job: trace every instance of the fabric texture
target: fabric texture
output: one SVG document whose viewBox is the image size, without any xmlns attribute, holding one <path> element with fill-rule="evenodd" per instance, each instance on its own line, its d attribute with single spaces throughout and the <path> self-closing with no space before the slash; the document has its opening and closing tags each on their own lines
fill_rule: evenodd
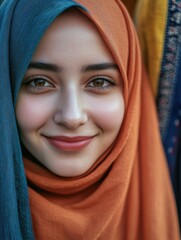
<svg viewBox="0 0 181 240">
<path fill-rule="evenodd" d="M 129 12 L 131 16 L 134 16 L 135 8 L 136 5 L 138 0 L 122 0 L 122 1 L 125 5 Z"/>
<path fill-rule="evenodd" d="M 126 10 L 119 0 L 77 0 L 86 10 L 81 9 L 95 24 L 113 55 L 120 69 L 124 85 L 124 97 L 126 109 L 123 125 L 115 143 L 96 163 L 87 173 L 82 176 L 74 178 L 62 178 L 53 174 L 41 166 L 24 157 L 24 164 L 28 182 L 30 205 L 34 234 L 36 240 L 49 239 L 84 239 L 88 240 L 103 239 L 126 240 L 139 239 L 150 240 L 157 239 L 162 240 L 179 239 L 179 234 L 177 216 L 174 199 L 164 155 L 161 144 L 154 105 L 148 82 L 142 67 L 139 47 L 134 27 Z M 2 239 L 33 239 L 31 229 L 28 204 L 26 183 L 24 175 L 19 141 L 14 114 L 14 108 L 21 81 L 38 43 L 41 37 L 53 20 L 67 8 L 80 6 L 73 1 L 49 0 L 23 0 L 15 1 L 7 0 L 0 11 L 1 29 L 0 35 L 3 45 L 3 50 L 0 54 L 3 63 L 0 67 L 1 80 L 0 95 L 2 102 L 0 106 L 0 125 L 2 134 L 0 140 L 2 157 L 1 166 L 4 174 L 0 175 L 0 193 L 2 215 L 1 222 Z M 8 221 L 9 227 L 5 226 Z M 9 202 L 4 202 L 7 198 Z"/>
<path fill-rule="evenodd" d="M 167 157 L 169 162 L 169 166 L 171 171 L 171 175 L 175 193 L 177 203 L 179 218 L 180 226 L 181 228 L 181 92 L 180 94 L 181 86 L 181 67 L 180 69 L 181 63 L 181 46 L 180 44 L 179 55 L 179 59 L 177 69 L 176 80 L 176 84 L 174 88 L 174 92 L 172 112 L 171 111 L 169 126 L 169 130 L 167 130 L 167 137 L 165 140 L 165 147 L 167 147 Z"/>
<path fill-rule="evenodd" d="M 180 222 L 180 228 L 181 226 L 181 184 L 180 180 L 181 176 L 180 159 L 181 135 L 181 93 L 180 95 L 181 87 L 181 69 L 180 71 L 181 63 L 181 1 L 176 2 L 172 0 L 168 0 L 168 15 L 166 24 L 166 28 L 164 44 L 164 49 L 162 59 L 162 63 L 160 71 L 159 86 L 158 90 L 157 103 L 158 112 L 160 124 L 160 129 L 163 142 L 166 154 L 171 176 L 172 181 L 175 193 L 177 203 Z"/>
<path fill-rule="evenodd" d="M 139 0 L 137 8 L 136 21 L 142 45 L 142 50 L 146 64 L 147 64 L 148 72 L 155 96 L 159 119 L 161 135 L 166 155 L 172 181 L 177 203 L 180 222 L 181 227 L 181 184 L 180 180 L 181 174 L 180 166 L 181 164 L 180 159 L 181 137 L 181 100 L 180 96 L 181 82 L 180 83 L 181 49 L 181 1 L 167 0 L 168 1 L 162 0 L 157 1 L 149 0 Z"/>
<path fill-rule="evenodd" d="M 15 38 L 10 39 L 11 20 L 13 17 L 15 8 L 18 1 L 13 1 L 10 0 L 1 2 L 0 13 L 0 43 L 1 45 L 0 56 L 1 61 L 0 68 L 0 137 L 0 211 L 1 220 L 0 227 L 0 235 L 1 239 L 10 239 L 15 240 L 28 239 L 33 239 L 28 198 L 27 187 L 22 160 L 18 134 L 16 124 L 13 103 L 13 91 L 11 91 L 12 87 L 10 77 L 10 72 L 11 72 L 9 55 L 10 53 L 10 45 L 12 45 Z"/>
<path fill-rule="evenodd" d="M 161 60 L 162 62 L 160 71 L 157 100 L 157 105 L 160 124 L 160 128 L 161 134 L 166 152 L 171 175 L 172 179 L 174 178 L 176 169 L 177 148 L 178 144 L 180 124 L 180 118 L 181 114 L 180 109 L 180 81 L 181 49 L 181 13 L 181 2 L 175 2 L 171 0 L 168 4 L 168 16 L 166 24 L 166 28 L 164 42 L 164 48 L 163 55 Z"/>
<path fill-rule="evenodd" d="M 142 50 L 144 63 L 146 67 L 151 85 L 152 90 L 155 96 L 157 96 L 159 80 L 159 77 L 162 59 L 162 54 L 164 47 L 164 38 L 166 26 L 167 13 L 168 5 L 168 0 L 138 0 L 135 9 L 134 18 L 137 29 Z"/>
</svg>

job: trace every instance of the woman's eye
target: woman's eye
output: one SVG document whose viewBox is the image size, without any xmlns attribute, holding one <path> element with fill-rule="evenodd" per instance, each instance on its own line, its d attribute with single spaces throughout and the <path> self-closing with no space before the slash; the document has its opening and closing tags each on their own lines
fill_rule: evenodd
<svg viewBox="0 0 181 240">
<path fill-rule="evenodd" d="M 33 77 L 26 80 L 25 80 L 23 84 L 27 91 L 34 93 L 43 93 L 48 91 L 54 88 L 55 88 L 55 86 L 52 82 L 48 80 L 43 77 L 39 76 L 33 76 Z"/>
<path fill-rule="evenodd" d="M 34 87 L 51 87 L 54 85 L 50 83 L 47 81 L 47 80 L 39 78 L 29 81 L 28 85 Z"/>
<path fill-rule="evenodd" d="M 115 85 L 114 81 L 110 79 L 104 78 L 99 77 L 99 78 L 94 79 L 89 82 L 87 86 L 90 87 L 94 88 L 103 89 L 108 88 Z"/>
</svg>

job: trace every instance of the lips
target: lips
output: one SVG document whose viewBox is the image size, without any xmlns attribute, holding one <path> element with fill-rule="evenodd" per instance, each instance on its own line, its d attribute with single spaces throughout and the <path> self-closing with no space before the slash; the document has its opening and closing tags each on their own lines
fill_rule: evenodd
<svg viewBox="0 0 181 240">
<path fill-rule="evenodd" d="M 65 151 L 71 152 L 72 151 L 79 151 L 86 147 L 92 140 L 94 138 L 91 136 L 81 136 L 71 137 L 61 136 L 47 137 L 47 136 L 45 137 L 52 146 L 60 150 Z"/>
</svg>

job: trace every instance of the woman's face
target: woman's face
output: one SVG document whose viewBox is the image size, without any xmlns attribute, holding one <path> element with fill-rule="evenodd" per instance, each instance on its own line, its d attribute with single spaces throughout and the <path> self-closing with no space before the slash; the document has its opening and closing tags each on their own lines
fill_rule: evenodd
<svg viewBox="0 0 181 240">
<path fill-rule="evenodd" d="M 114 141 L 120 129 L 122 123 L 124 112 L 124 102 L 122 92 L 121 76 L 117 66 L 108 48 L 102 39 L 98 31 L 88 18 L 78 11 L 74 10 L 63 14 L 54 21 L 42 38 L 32 58 L 21 85 L 16 108 L 16 115 L 22 142 L 28 151 L 40 162 L 47 168 L 54 173 L 60 176 L 67 177 L 74 177 L 85 173 L 108 148 Z"/>
</svg>

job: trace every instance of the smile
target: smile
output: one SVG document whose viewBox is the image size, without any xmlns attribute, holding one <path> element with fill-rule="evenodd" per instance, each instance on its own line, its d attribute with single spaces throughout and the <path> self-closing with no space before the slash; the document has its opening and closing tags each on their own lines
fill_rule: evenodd
<svg viewBox="0 0 181 240">
<path fill-rule="evenodd" d="M 79 151 L 86 147 L 92 140 L 94 138 L 91 136 L 85 136 L 69 137 L 63 136 L 53 137 L 49 137 L 45 136 L 45 137 L 51 145 L 60 150 L 65 151 L 71 152 L 72 151 Z"/>
</svg>

